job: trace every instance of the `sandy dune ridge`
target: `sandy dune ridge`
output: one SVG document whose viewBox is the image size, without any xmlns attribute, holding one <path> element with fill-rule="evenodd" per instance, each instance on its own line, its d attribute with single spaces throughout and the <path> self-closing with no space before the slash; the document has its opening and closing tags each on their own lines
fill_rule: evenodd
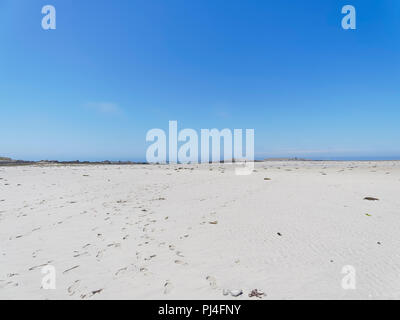
<svg viewBox="0 0 400 320">
<path fill-rule="evenodd" d="M 400 298 L 400 161 L 363 162 L 275 161 L 256 163 L 254 172 L 248 176 L 235 176 L 233 164 L 169 165 L 43 165 L 0 167 L 0 299 L 286 299 L 363 299 Z M 56 290 L 42 289 L 42 268 L 50 264 L 56 269 Z M 342 267 L 352 265 L 356 271 L 356 290 L 342 289 Z M 255 289 L 266 294 L 248 296 Z M 367 196 L 380 200 L 364 200 Z"/>
</svg>

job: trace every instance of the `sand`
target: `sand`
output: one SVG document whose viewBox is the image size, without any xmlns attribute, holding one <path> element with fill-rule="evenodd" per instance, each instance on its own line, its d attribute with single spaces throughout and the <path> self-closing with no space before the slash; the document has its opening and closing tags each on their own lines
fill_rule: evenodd
<svg viewBox="0 0 400 320">
<path fill-rule="evenodd" d="M 235 176 L 232 165 L 213 164 L 193 165 L 75 165 L 66 166 L 44 165 L 0 167 L 0 299 L 236 299 L 400 299 L 400 162 L 342 162 L 280 161 L 256 163 L 255 172 L 247 176 Z M 42 268 L 47 265 L 54 266 L 56 289 L 44 289 Z M 345 265 L 355 269 L 354 288 L 343 286 Z M 248 296 L 255 289 L 265 294 Z M 367 196 L 380 200 L 364 200 Z"/>
</svg>

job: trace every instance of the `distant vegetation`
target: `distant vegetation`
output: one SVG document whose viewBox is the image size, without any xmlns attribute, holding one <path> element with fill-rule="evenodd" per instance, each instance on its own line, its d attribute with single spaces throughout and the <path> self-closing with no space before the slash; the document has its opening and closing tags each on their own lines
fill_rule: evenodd
<svg viewBox="0 0 400 320">
<path fill-rule="evenodd" d="M 0 157 L 0 161 L 10 161 L 13 159 L 6 157 Z"/>
</svg>

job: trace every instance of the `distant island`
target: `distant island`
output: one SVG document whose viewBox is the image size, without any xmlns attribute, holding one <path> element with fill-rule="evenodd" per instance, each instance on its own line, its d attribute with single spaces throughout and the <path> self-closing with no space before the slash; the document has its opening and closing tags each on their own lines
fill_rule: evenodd
<svg viewBox="0 0 400 320">
<path fill-rule="evenodd" d="M 82 161 L 78 160 L 72 161 L 45 160 L 35 161 L 19 160 L 15 160 L 11 158 L 7 157 L 0 157 L 0 166 L 24 165 L 41 164 L 53 164 L 57 165 L 58 164 L 62 165 L 85 164 L 91 164 L 95 165 L 104 164 L 115 164 L 119 165 L 130 164 L 148 164 L 145 162 L 122 161 L 111 161 L 107 160 L 101 161 Z"/>
</svg>

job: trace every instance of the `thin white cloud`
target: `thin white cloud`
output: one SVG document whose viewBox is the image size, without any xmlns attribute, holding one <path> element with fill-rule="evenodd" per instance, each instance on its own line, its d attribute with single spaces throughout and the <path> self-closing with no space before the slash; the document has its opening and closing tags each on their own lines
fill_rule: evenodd
<svg viewBox="0 0 400 320">
<path fill-rule="evenodd" d="M 111 102 L 90 102 L 83 105 L 87 108 L 95 111 L 100 113 L 107 114 L 118 114 L 122 112 L 122 110 L 119 106 L 118 104 Z"/>
</svg>

